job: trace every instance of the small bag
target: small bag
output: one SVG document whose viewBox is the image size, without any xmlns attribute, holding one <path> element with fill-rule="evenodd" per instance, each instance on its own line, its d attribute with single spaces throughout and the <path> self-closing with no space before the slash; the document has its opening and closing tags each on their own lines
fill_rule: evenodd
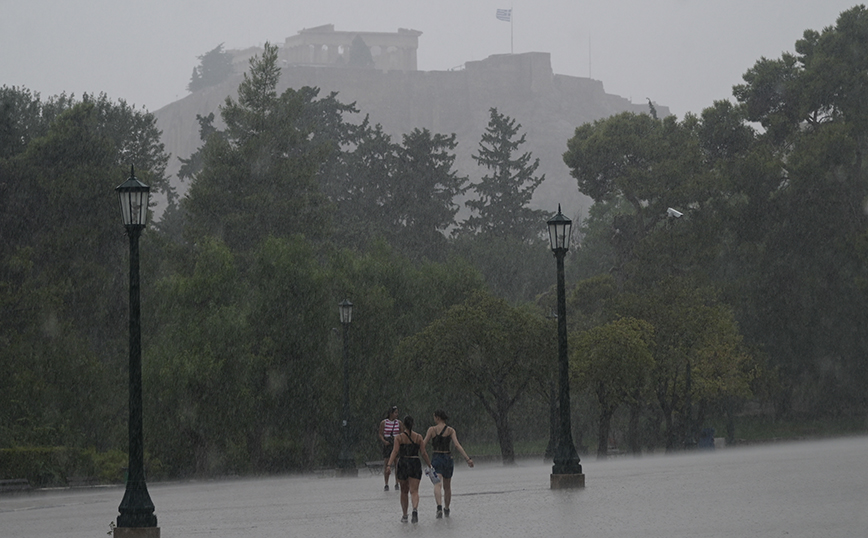
<svg viewBox="0 0 868 538">
<path fill-rule="evenodd" d="M 429 477 L 432 483 L 432 484 L 436 484 L 440 482 L 441 480 L 435 469 L 431 467 L 427 467 L 425 470 L 425 474 Z"/>
</svg>

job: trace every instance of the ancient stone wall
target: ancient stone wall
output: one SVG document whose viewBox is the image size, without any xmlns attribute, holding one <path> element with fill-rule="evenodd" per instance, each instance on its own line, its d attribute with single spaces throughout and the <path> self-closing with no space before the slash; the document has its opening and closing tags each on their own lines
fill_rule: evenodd
<svg viewBox="0 0 868 538">
<path fill-rule="evenodd" d="M 288 37 L 279 52 L 280 58 L 288 64 L 342 66 L 348 63 L 350 50 L 355 39 L 359 36 L 367 46 L 373 59 L 375 68 L 381 70 L 392 70 L 413 71 L 417 70 L 417 59 L 418 37 L 422 32 L 406 29 L 399 29 L 397 33 L 374 32 L 335 31 L 333 25 L 329 24 L 299 31 L 297 35 Z"/>
</svg>

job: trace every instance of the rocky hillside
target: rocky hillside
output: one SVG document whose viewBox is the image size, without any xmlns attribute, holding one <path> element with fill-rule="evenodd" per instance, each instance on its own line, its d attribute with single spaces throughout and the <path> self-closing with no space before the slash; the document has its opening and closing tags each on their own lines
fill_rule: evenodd
<svg viewBox="0 0 868 538">
<path fill-rule="evenodd" d="M 585 212 L 590 201 L 580 194 L 561 157 L 576 126 L 625 111 L 648 112 L 648 104 L 632 104 L 628 99 L 605 93 L 601 80 L 553 74 L 548 52 L 492 56 L 484 60 L 465 63 L 464 69 L 447 71 L 394 71 L 326 66 L 288 65 L 282 69 L 279 91 L 306 86 L 319 87 L 323 96 L 334 90 L 342 102 L 355 102 L 361 117 L 367 114 L 397 141 L 413 128 L 427 128 L 433 132 L 457 134 L 456 168 L 474 182 L 486 173 L 472 159 L 489 119 L 489 107 L 518 120 L 527 136 L 524 149 L 540 159 L 539 173 L 546 174 L 546 181 L 537 189 L 533 201 L 535 207 L 554 212 L 560 202 L 566 214 L 574 216 Z M 167 150 L 173 154 L 168 172 L 174 176 L 180 166 L 176 157 L 188 157 L 200 144 L 196 114 L 206 115 L 212 112 L 219 118 L 219 107 L 228 95 L 234 96 L 242 77 L 237 75 L 219 85 L 201 90 L 154 112 Z M 667 107 L 655 105 L 660 116 L 670 114 Z M 183 194 L 187 187 L 176 180 L 179 192 Z"/>
</svg>

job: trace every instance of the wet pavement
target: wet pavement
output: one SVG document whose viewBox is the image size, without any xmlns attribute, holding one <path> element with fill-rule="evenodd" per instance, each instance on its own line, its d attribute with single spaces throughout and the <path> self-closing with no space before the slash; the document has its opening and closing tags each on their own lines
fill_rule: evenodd
<svg viewBox="0 0 868 538">
<path fill-rule="evenodd" d="M 148 484 L 163 538 L 195 536 L 222 537 L 419 537 L 692 537 L 868 537 L 868 436 L 826 441 L 810 441 L 667 456 L 621 457 L 602 462 L 585 457 L 586 489 L 553 491 L 549 487 L 550 465 L 537 461 L 520 461 L 518 465 L 482 464 L 471 470 L 462 464 L 455 469 L 451 518 L 436 520 L 432 485 L 426 480 L 422 482 L 419 524 L 400 524 L 399 492 L 383 492 L 383 477 L 360 470 L 359 478 L 336 478 L 327 474 L 253 479 Z M 75 538 L 106 536 L 123 494 L 122 486 L 55 490 L 0 496 L 0 537 Z"/>
</svg>

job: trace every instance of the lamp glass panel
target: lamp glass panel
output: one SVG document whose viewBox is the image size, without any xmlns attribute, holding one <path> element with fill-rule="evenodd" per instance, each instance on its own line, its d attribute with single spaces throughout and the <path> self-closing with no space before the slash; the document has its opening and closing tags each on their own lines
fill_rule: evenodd
<svg viewBox="0 0 868 538">
<path fill-rule="evenodd" d="M 118 191 L 120 206 L 124 225 L 129 226 L 144 226 L 146 223 L 149 199 L 149 191 L 142 189 L 131 190 L 123 189 Z"/>
<path fill-rule="evenodd" d="M 340 315 L 341 323 L 346 324 L 351 323 L 352 319 L 352 303 L 347 300 L 345 300 L 339 304 L 339 311 Z"/>
</svg>

